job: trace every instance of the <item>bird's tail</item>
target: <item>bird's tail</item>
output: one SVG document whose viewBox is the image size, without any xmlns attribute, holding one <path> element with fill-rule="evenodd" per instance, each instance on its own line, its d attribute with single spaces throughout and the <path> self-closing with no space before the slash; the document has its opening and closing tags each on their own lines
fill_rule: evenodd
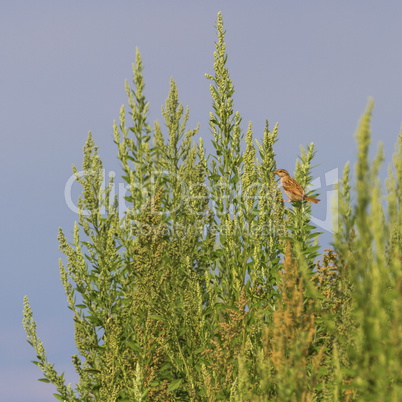
<svg viewBox="0 0 402 402">
<path fill-rule="evenodd" d="M 306 196 L 305 195 L 304 199 L 311 202 L 316 203 L 317 203 L 321 200 L 319 199 L 310 197 Z"/>
</svg>

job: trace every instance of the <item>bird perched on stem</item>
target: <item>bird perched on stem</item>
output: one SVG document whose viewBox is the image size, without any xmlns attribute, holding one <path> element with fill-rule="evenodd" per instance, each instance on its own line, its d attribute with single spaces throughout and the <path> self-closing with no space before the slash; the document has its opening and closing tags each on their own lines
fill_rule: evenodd
<svg viewBox="0 0 402 402">
<path fill-rule="evenodd" d="M 288 202 L 295 201 L 301 201 L 306 200 L 311 202 L 316 203 L 320 201 L 319 199 L 306 196 L 304 190 L 297 181 L 293 179 L 285 169 L 277 169 L 274 173 L 280 176 L 281 184 L 286 194 L 289 198 L 289 200 L 283 200 Z"/>
</svg>

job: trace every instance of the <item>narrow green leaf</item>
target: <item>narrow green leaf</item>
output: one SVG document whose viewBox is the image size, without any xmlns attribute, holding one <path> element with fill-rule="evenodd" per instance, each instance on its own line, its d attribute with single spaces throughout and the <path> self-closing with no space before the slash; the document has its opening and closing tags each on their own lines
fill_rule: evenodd
<svg viewBox="0 0 402 402">
<path fill-rule="evenodd" d="M 45 383 L 51 383 L 49 382 L 51 381 L 46 378 L 42 378 L 37 380 Z"/>
<path fill-rule="evenodd" d="M 168 393 L 169 392 L 173 391 L 179 388 L 183 381 L 182 379 L 177 379 L 175 380 L 171 383 L 167 389 Z"/>
</svg>

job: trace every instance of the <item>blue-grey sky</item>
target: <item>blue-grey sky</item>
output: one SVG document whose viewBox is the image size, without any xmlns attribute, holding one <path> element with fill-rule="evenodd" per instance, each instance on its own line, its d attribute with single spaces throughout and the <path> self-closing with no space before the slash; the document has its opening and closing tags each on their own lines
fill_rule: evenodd
<svg viewBox="0 0 402 402">
<path fill-rule="evenodd" d="M 131 79 L 131 66 L 138 45 L 145 65 L 146 95 L 151 104 L 150 120 L 160 119 L 160 109 L 168 93 L 170 76 L 176 80 L 181 101 L 190 107 L 190 127 L 200 122 L 200 133 L 207 145 L 211 138 L 208 122 L 210 108 L 209 83 L 203 75 L 212 72 L 216 15 L 219 10 L 223 11 L 231 77 L 235 86 L 235 109 L 241 113 L 244 130 L 248 121 L 252 121 L 256 138 L 261 138 L 266 118 L 273 125 L 279 121 L 279 141 L 276 147 L 278 166 L 293 171 L 300 144 L 315 143 L 317 147 L 314 174 L 324 184 L 320 191 L 323 202 L 314 207 L 317 219 L 326 219 L 326 198 L 325 173 L 337 168 L 342 169 L 347 160 L 353 160 L 355 152 L 354 131 L 370 96 L 374 96 L 373 143 L 383 140 L 389 163 L 402 119 L 402 3 L 398 0 L 384 2 L 365 0 L 326 2 L 318 1 L 168 1 L 26 1 L 12 0 L 0 4 L 0 95 L 1 165 L 3 194 L 0 200 L 2 215 L 0 253 L 1 258 L 0 399 L 11 402 L 44 402 L 53 400 L 54 386 L 36 381 L 42 374 L 30 361 L 35 359 L 34 350 L 26 343 L 22 325 L 22 297 L 29 294 L 40 336 L 46 345 L 49 358 L 70 382 L 75 380 L 70 357 L 74 352 L 72 316 L 66 306 L 64 291 L 59 281 L 57 231 L 59 225 L 70 235 L 76 216 L 67 206 L 64 197 L 64 186 L 70 175 L 72 164 L 81 165 L 82 148 L 88 132 L 92 130 L 107 170 L 118 167 L 112 133 L 112 123 L 118 116 L 121 105 L 126 102 L 124 79 Z"/>
</svg>

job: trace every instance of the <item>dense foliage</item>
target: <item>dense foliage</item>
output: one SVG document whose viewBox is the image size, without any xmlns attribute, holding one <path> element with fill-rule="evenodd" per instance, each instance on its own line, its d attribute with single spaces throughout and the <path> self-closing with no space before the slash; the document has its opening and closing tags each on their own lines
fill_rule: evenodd
<svg viewBox="0 0 402 402">
<path fill-rule="evenodd" d="M 24 303 L 24 325 L 30 342 L 37 352 L 37 365 L 43 370 L 44 380 L 57 386 L 56 399 L 68 401 L 180 401 L 251 400 L 303 401 L 320 400 L 402 400 L 402 245 L 401 234 L 402 134 L 398 138 L 397 148 L 384 190 L 379 179 L 379 169 L 383 160 L 381 147 L 373 162 L 369 160 L 371 101 L 361 120 L 356 134 L 358 154 L 354 176 L 346 165 L 333 211 L 337 219 L 332 248 L 319 255 L 318 230 L 310 223 L 311 205 L 299 201 L 285 207 L 273 173 L 276 168 L 274 148 L 278 133 L 277 125 L 270 131 L 267 123 L 261 142 L 255 141 L 251 123 L 242 131 L 240 114 L 233 110 L 233 85 L 228 72 L 222 17 L 218 14 L 214 74 L 206 76 L 211 81 L 212 109 L 209 121 L 214 152 L 207 156 L 202 139 L 193 142 L 199 128 L 187 129 L 189 113 L 180 103 L 175 82 L 171 81 L 170 93 L 162 110 L 164 126 L 157 121 L 151 128 L 148 122 L 141 57 L 137 51 L 132 90 L 126 83 L 129 109 L 122 108 L 119 121 L 114 127 L 114 136 L 127 193 L 123 201 L 113 197 L 113 178 L 105 188 L 103 166 L 90 133 L 84 148 L 83 175 L 75 168 L 76 178 L 83 190 L 79 203 L 80 213 L 70 242 L 60 229 L 59 242 L 67 263 L 60 262 L 60 275 L 74 319 L 77 353 L 71 358 L 80 378 L 76 387 L 68 386 L 49 361 L 37 333 L 28 299 Z M 311 182 L 311 164 L 316 150 L 312 144 L 301 152 L 294 175 L 303 187 Z"/>
</svg>

